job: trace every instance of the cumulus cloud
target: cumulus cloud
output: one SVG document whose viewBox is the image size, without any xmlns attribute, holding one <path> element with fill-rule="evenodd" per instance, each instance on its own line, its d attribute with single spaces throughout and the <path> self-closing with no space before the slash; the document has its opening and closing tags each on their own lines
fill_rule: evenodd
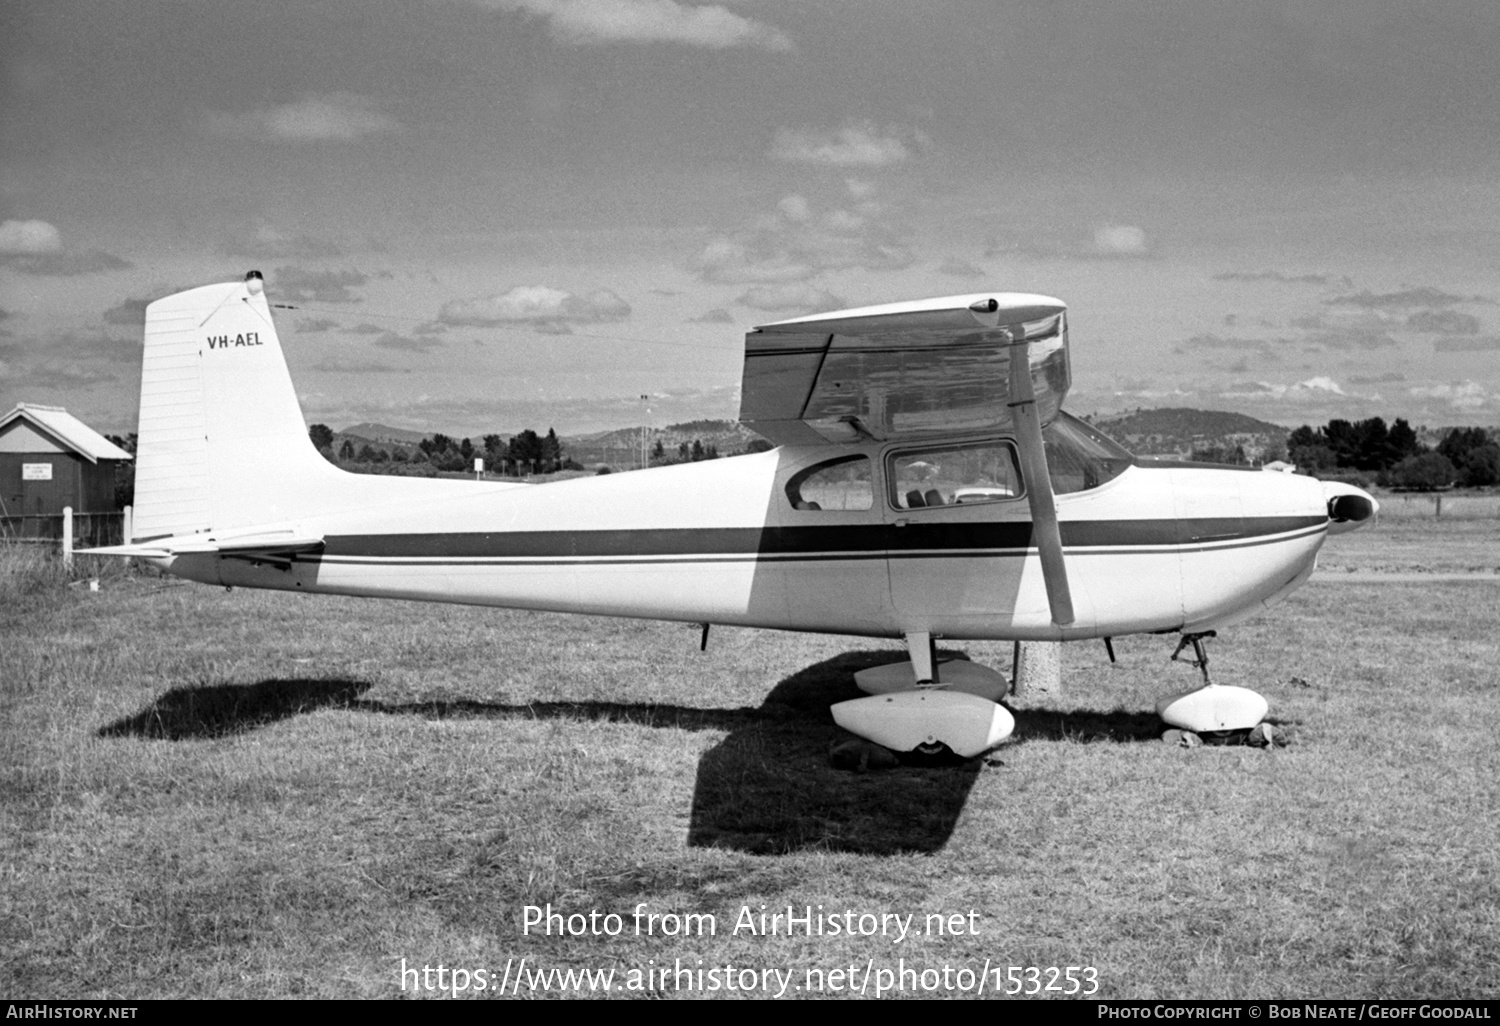
<svg viewBox="0 0 1500 1026">
<path fill-rule="evenodd" d="M 1452 337 L 1435 340 L 1433 348 L 1437 352 L 1495 352 L 1500 351 L 1500 337 L 1492 336 L 1476 336 L 1474 337 Z"/>
<path fill-rule="evenodd" d="M 1227 337 L 1204 333 L 1193 336 L 1177 344 L 1174 348 L 1174 353 L 1183 354 L 1194 351 L 1219 350 L 1235 353 L 1249 354 L 1253 353 L 1272 360 L 1280 359 L 1271 343 L 1262 339 L 1250 339 Z"/>
<path fill-rule="evenodd" d="M 1387 293 L 1378 294 L 1365 290 L 1355 293 L 1330 298 L 1324 301 L 1331 305 L 1347 305 L 1371 309 L 1405 308 L 1422 306 L 1427 307 L 1443 307 L 1465 302 L 1489 302 L 1482 297 L 1464 297 L 1447 293 L 1429 286 L 1420 286 Z"/>
<path fill-rule="evenodd" d="M 632 309 L 626 301 L 609 290 L 597 290 L 584 296 L 541 285 L 515 286 L 505 293 L 447 302 L 440 309 L 438 320 L 444 324 L 489 327 L 508 325 L 523 325 L 544 333 L 566 333 L 572 323 L 599 323 L 620 321 L 630 316 Z"/>
<path fill-rule="evenodd" d="M 1092 247 L 1092 255 L 1103 257 L 1139 257 L 1149 255 L 1150 249 L 1146 234 L 1143 229 L 1132 225 L 1104 225 L 1095 230 Z"/>
<path fill-rule="evenodd" d="M 1289 385 L 1261 380 L 1239 382 L 1226 386 L 1216 394 L 1220 397 L 1255 403 L 1277 402 L 1301 407 L 1333 401 L 1342 402 L 1359 398 L 1350 394 L 1335 379 L 1322 374 Z"/>
<path fill-rule="evenodd" d="M 546 23 L 555 41 L 571 45 L 638 44 L 662 42 L 712 49 L 750 47 L 776 51 L 792 50 L 792 41 L 780 30 L 733 13 L 722 6 L 685 4 L 672 0 L 472 0 L 481 7 L 527 14 Z"/>
<path fill-rule="evenodd" d="M 292 302 L 356 303 L 362 300 L 351 290 L 368 284 L 368 276 L 356 270 L 309 270 L 294 266 L 284 266 L 276 269 L 268 278 L 268 291 L 276 297 Z"/>
<path fill-rule="evenodd" d="M 1419 399 L 1437 399 L 1458 410 L 1474 410 L 1485 406 L 1490 401 L 1490 396 L 1484 387 L 1477 383 L 1467 380 L 1459 383 L 1443 384 L 1428 386 L 1415 386 L 1408 389 L 1408 394 Z"/>
<path fill-rule="evenodd" d="M 803 223 L 811 219 L 812 213 L 809 201 L 801 195 L 793 194 L 785 197 L 777 203 L 777 208 L 788 221 L 794 223 Z"/>
<path fill-rule="evenodd" d="M 129 297 L 104 312 L 102 318 L 105 323 L 139 329 L 143 325 L 146 307 L 152 302 L 159 298 L 186 290 L 195 286 L 187 284 L 163 285 L 159 284 L 152 288 L 147 296 Z"/>
<path fill-rule="evenodd" d="M 722 308 L 713 308 L 696 317 L 690 318 L 689 323 L 720 324 L 734 324 L 734 318 L 730 312 Z"/>
<path fill-rule="evenodd" d="M 129 262 L 100 250 L 72 251 L 64 248 L 59 230 L 44 220 L 7 220 L 0 224 L 0 265 L 22 273 L 39 276 L 68 277 L 126 269 L 132 266 Z"/>
<path fill-rule="evenodd" d="M 735 301 L 753 309 L 771 312 L 788 312 L 809 314 L 834 310 L 847 306 L 844 300 L 827 291 L 805 283 L 776 284 L 752 287 Z"/>
<path fill-rule="evenodd" d="M 988 274 L 984 269 L 966 260 L 950 256 L 945 259 L 937 268 L 938 272 L 949 276 L 967 278 L 977 278 L 984 277 Z"/>
<path fill-rule="evenodd" d="M 336 92 L 322 95 L 310 94 L 290 103 L 268 106 L 240 113 L 208 112 L 204 122 L 208 132 L 225 137 L 294 143 L 349 142 L 365 136 L 396 131 L 402 127 L 395 120 L 381 112 L 373 99 L 352 92 Z"/>
<path fill-rule="evenodd" d="M 1300 284 L 1323 285 L 1329 284 L 1329 276 L 1322 274 L 1309 274 L 1295 275 L 1273 270 L 1253 272 L 1225 272 L 1213 275 L 1213 281 L 1266 282 L 1286 284 Z"/>
<path fill-rule="evenodd" d="M 398 351 L 425 353 L 435 348 L 446 345 L 443 340 L 432 337 L 415 337 L 403 335 L 389 331 L 382 331 L 379 336 L 373 340 L 372 345 L 382 348 Z"/>
<path fill-rule="evenodd" d="M 145 310 L 150 300 L 142 298 L 134 298 L 125 300 L 104 312 L 103 319 L 108 324 L 127 326 L 138 326 L 144 324 Z"/>
<path fill-rule="evenodd" d="M 7 220 L 0 224 L 0 256 L 29 256 L 62 251 L 61 236 L 57 229 L 49 223 L 41 220 Z"/>
<path fill-rule="evenodd" d="M 43 366 L 26 369 L 11 376 L 21 386 L 28 388 L 55 389 L 61 391 L 90 388 L 96 385 L 118 382 L 122 376 L 102 370 L 68 366 Z"/>
<path fill-rule="evenodd" d="M 70 334 L 53 343 L 50 349 L 52 355 L 62 357 L 75 364 L 110 364 L 125 367 L 135 367 L 139 365 L 141 345 L 139 336 L 118 337 L 104 332 L 91 331 L 81 334 Z"/>
<path fill-rule="evenodd" d="M 1478 318 L 1472 315 L 1453 310 L 1439 310 L 1423 309 L 1415 312 L 1409 316 L 1406 323 L 1407 327 L 1413 330 L 1426 333 L 1452 335 L 1477 335 L 1482 325 Z"/>
<path fill-rule="evenodd" d="M 79 252 L 50 253 L 31 257 L 0 258 L 0 262 L 20 272 L 38 276 L 61 277 L 72 277 L 128 269 L 133 266 L 130 262 L 103 251 L 90 250 Z"/>
<path fill-rule="evenodd" d="M 1110 223 L 1096 227 L 1091 234 L 1081 235 L 1075 232 L 1060 232 L 1051 238 L 1040 237 L 1032 232 L 1022 238 L 1008 239 L 993 237 L 987 241 L 984 256 L 988 258 L 1025 257 L 1044 259 L 1150 259 L 1155 257 L 1155 249 L 1146 231 L 1140 226 Z"/>
<path fill-rule="evenodd" d="M 65 332 L 33 339 L 24 350 L 20 344 L 0 344 L 0 357 L 9 365 L 7 376 L 19 386 L 27 388 L 65 390 L 126 381 L 138 377 L 140 354 L 139 334 L 129 337 L 116 337 L 103 330 L 91 329 L 80 332 Z"/>
<path fill-rule="evenodd" d="M 774 284 L 804 281 L 828 270 L 859 269 L 873 271 L 905 269 L 915 263 L 915 255 L 868 182 L 848 180 L 838 205 L 821 209 L 800 194 L 784 197 L 773 210 L 742 230 L 710 240 L 692 262 L 702 280 L 725 284 Z"/>
<path fill-rule="evenodd" d="M 1397 346 L 1398 342 L 1386 332 L 1357 325 L 1334 326 L 1306 337 L 1304 343 L 1326 349 L 1342 351 L 1362 350 L 1366 351 Z"/>
<path fill-rule="evenodd" d="M 1016 240 L 1003 239 L 998 236 L 991 236 L 986 240 L 983 252 L 983 256 L 987 259 L 992 259 L 1026 254 L 1026 249 Z"/>
<path fill-rule="evenodd" d="M 1278 394 L 1276 388 L 1264 381 L 1252 381 L 1235 383 L 1227 386 L 1221 394 L 1227 397 L 1238 396 L 1249 396 L 1272 395 Z"/>
<path fill-rule="evenodd" d="M 1328 376 L 1316 376 L 1290 386 L 1288 392 L 1320 392 L 1343 396 L 1347 394 L 1337 382 Z"/>
<path fill-rule="evenodd" d="M 335 243 L 303 232 L 287 232 L 268 226 L 263 226 L 247 237 L 237 237 L 226 240 L 219 246 L 219 252 L 226 255 L 263 259 L 317 259 L 344 256 L 344 249 Z"/>
<path fill-rule="evenodd" d="M 401 373 L 400 369 L 391 366 L 377 361 L 356 361 L 342 362 L 326 359 L 312 366 L 313 370 L 328 373 L 351 374 L 372 374 Z"/>
<path fill-rule="evenodd" d="M 919 130 L 892 125 L 880 126 L 871 121 L 852 120 L 835 129 L 781 129 L 775 134 L 770 155 L 778 161 L 848 168 L 863 167 L 873 168 L 891 166 L 908 160 L 913 154 L 929 148 L 930 140 Z"/>
<path fill-rule="evenodd" d="M 320 333 L 329 331 L 338 327 L 338 322 L 325 318 L 304 318 L 297 322 L 295 330 L 300 333 Z"/>
<path fill-rule="evenodd" d="M 717 283 L 750 282 L 769 283 L 799 281 L 812 277 L 821 269 L 820 262 L 811 254 L 807 254 L 764 231 L 748 236 L 718 238 L 709 242 L 695 260 L 696 269 L 704 280 Z"/>
</svg>

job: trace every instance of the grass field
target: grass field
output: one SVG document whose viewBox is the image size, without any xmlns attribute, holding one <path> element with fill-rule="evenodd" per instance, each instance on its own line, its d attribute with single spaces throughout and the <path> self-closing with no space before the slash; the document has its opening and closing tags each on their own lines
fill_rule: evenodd
<svg viewBox="0 0 1500 1026">
<path fill-rule="evenodd" d="M 1018 702 L 1016 739 L 984 760 L 856 774 L 829 766 L 830 701 L 853 696 L 850 670 L 904 657 L 895 644 L 715 628 L 706 654 L 689 626 L 220 590 L 107 567 L 94 593 L 36 554 L 0 554 L 0 994 L 12 997 L 431 996 L 418 983 L 455 985 L 454 969 L 527 997 L 561 993 L 518 970 L 614 969 L 613 991 L 689 997 L 677 960 L 704 985 L 757 981 L 753 994 L 886 986 L 926 995 L 1005 989 L 1006 967 L 1092 966 L 1100 997 L 1500 996 L 1500 717 L 1494 668 L 1500 655 L 1500 522 L 1393 516 L 1325 548 L 1325 571 L 1275 611 L 1220 638 L 1212 649 L 1217 680 L 1256 686 L 1298 736 L 1288 749 L 1174 748 L 1157 741 L 1154 699 L 1195 683 L 1166 638 L 1118 638 L 1115 667 L 1097 644 L 1065 645 L 1062 696 Z M 913 916 L 907 937 L 734 933 L 740 913 L 786 910 Z M 619 936 L 523 933 L 527 905 L 622 916 Z M 633 911 L 715 916 L 714 935 L 636 935 Z M 951 648 L 1008 669 L 1009 645 L 955 644 Z"/>
</svg>

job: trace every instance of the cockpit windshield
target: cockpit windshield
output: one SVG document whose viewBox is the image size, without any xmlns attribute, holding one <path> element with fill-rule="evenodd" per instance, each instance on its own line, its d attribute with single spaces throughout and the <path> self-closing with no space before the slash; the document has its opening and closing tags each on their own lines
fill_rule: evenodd
<svg viewBox="0 0 1500 1026">
<path fill-rule="evenodd" d="M 1060 412 L 1042 432 L 1054 494 L 1068 494 L 1095 488 L 1116 477 L 1132 464 L 1133 456 L 1117 443 L 1087 424 L 1064 412 Z"/>
</svg>

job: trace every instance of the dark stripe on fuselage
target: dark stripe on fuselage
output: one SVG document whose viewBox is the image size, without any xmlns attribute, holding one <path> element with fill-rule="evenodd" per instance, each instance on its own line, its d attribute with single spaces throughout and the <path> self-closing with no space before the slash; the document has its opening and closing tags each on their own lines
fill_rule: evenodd
<svg viewBox="0 0 1500 1026">
<path fill-rule="evenodd" d="M 901 527 L 887 524 L 743 528 L 708 528 L 572 531 L 475 532 L 448 534 L 335 535 L 327 538 L 324 558 L 427 559 L 562 559 L 626 557 L 748 556 L 797 559 L 829 554 L 837 558 L 876 558 L 889 553 L 893 556 L 1026 549 L 1033 546 L 1031 522 L 921 523 L 914 517 Z M 1079 521 L 1061 523 L 1062 544 L 1068 549 L 1178 547 L 1252 540 L 1326 526 L 1326 516 L 1289 516 L 1260 518 L 1218 518 L 1191 520 Z"/>
</svg>

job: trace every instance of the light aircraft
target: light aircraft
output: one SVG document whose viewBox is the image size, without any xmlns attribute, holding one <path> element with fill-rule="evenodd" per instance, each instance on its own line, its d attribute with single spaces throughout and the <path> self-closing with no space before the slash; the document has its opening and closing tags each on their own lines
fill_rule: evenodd
<svg viewBox="0 0 1500 1026">
<path fill-rule="evenodd" d="M 536 485 L 355 475 L 329 464 L 311 444 L 257 271 L 243 281 L 197 288 L 155 301 L 146 310 L 133 537 L 100 553 L 140 557 L 179 577 L 224 586 L 460 603 L 702 623 L 905 639 L 911 662 L 864 671 L 859 682 L 872 696 L 834 706 L 835 719 L 853 732 L 899 751 L 949 749 L 966 756 L 986 750 L 1010 734 L 1015 721 L 999 701 L 1009 683 L 993 669 L 935 659 L 935 639 L 1069 641 L 1145 633 L 1178 634 L 1177 655 L 1192 645 L 1205 686 L 1158 707 L 1167 722 L 1195 731 L 1247 729 L 1264 717 L 1266 701 L 1251 690 L 1210 684 L 1202 640 L 1280 600 L 1308 580 L 1326 536 L 1361 525 L 1377 508 L 1360 489 L 1287 473 L 1140 460 L 1060 408 L 1070 384 L 1067 313 L 1063 302 L 1040 294 L 982 293 L 826 313 L 760 326 L 745 337 L 741 419 L 778 448 L 733 458 Z"/>
</svg>

